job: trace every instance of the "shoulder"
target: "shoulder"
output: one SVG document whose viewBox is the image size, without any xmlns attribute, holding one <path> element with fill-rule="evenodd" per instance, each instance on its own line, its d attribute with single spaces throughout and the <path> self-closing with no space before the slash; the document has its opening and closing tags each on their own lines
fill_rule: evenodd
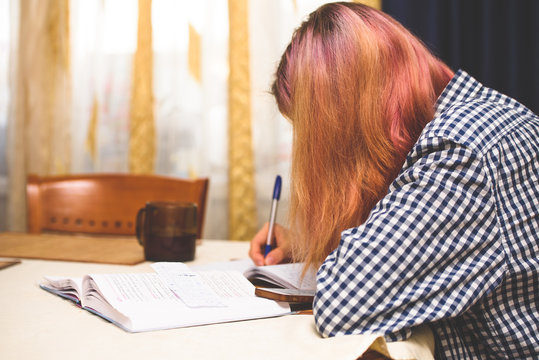
<svg viewBox="0 0 539 360">
<path fill-rule="evenodd" d="M 515 100 L 483 85 L 463 71 L 459 70 L 438 99 L 435 118 L 426 126 L 419 139 L 417 145 L 424 143 L 431 143 L 433 139 L 443 140 L 472 149 L 481 153 L 488 152 L 507 136 L 520 128 L 539 128 L 539 118 L 527 108 Z"/>
</svg>

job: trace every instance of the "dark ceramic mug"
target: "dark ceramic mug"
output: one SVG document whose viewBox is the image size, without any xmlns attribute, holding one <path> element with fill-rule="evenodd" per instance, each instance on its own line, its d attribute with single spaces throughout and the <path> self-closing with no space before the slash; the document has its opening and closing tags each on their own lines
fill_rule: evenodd
<svg viewBox="0 0 539 360">
<path fill-rule="evenodd" d="M 140 209 L 137 214 L 136 225 L 136 233 L 138 241 L 144 248 L 145 259 L 152 261 L 168 261 L 181 262 L 193 260 L 195 256 L 197 232 L 197 207 L 196 203 L 165 201 L 151 201 L 146 203 L 145 207 Z"/>
</svg>

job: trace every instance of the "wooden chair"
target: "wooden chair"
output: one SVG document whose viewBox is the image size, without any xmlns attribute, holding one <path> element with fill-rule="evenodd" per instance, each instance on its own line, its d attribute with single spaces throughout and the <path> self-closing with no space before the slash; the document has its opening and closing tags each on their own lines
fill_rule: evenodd
<svg viewBox="0 0 539 360">
<path fill-rule="evenodd" d="M 30 175 L 27 183 L 28 229 L 30 233 L 40 233 L 44 231 L 120 235 L 134 235 L 136 230 L 136 216 L 139 209 L 145 206 L 147 201 L 160 200 L 195 202 L 198 207 L 198 238 L 202 238 L 202 234 L 209 179 L 205 178 L 191 180 L 153 175 L 111 174 L 90 174 L 82 175 L 41 177 Z"/>
</svg>

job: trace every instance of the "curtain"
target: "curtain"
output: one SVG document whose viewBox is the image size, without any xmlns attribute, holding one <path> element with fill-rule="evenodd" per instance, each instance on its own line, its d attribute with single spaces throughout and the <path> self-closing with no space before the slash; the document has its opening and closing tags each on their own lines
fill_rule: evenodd
<svg viewBox="0 0 539 360">
<path fill-rule="evenodd" d="M 234 59 L 229 57 L 230 19 L 240 14 L 229 14 L 228 1 L 216 0 L 179 1 L 175 0 L 151 0 L 151 28 L 152 66 L 151 82 L 142 87 L 152 87 L 153 119 L 155 135 L 153 173 L 177 177 L 208 176 L 210 180 L 204 238 L 247 238 L 268 219 L 275 176 L 279 173 L 284 179 L 277 221 L 285 223 L 289 190 L 287 185 L 292 137 L 291 125 L 280 115 L 269 91 L 278 62 L 294 30 L 311 11 L 327 1 L 313 0 L 244 0 L 242 31 L 246 36 L 237 43 L 247 51 L 242 71 L 249 72 L 245 102 L 249 109 L 244 117 L 250 127 L 250 148 L 252 155 L 252 177 L 245 182 L 251 194 L 250 217 L 238 220 L 249 223 L 242 235 L 234 235 L 229 228 L 230 209 L 229 188 L 229 103 L 229 85 Z M 45 174 L 61 173 L 130 172 L 129 157 L 134 79 L 136 69 L 139 15 L 138 2 L 127 0 L 0 0 L 0 5 L 11 13 L 0 26 L 0 50 L 9 57 L 0 59 L 0 101 L 5 105 L 0 113 L 0 128 L 7 123 L 15 141 L 2 145 L 2 138 L 11 138 L 4 131 L 0 135 L 0 156 L 4 150 L 14 159 L 8 168 L 0 158 L 0 214 L 4 216 L 7 208 L 2 206 L 2 178 L 9 178 L 9 210 L 18 214 L 20 223 L 12 219 L 0 226 L 0 230 L 24 230 L 25 175 L 30 170 Z M 21 68 L 9 70 L 8 58 L 18 58 L 27 66 L 28 74 L 43 70 L 32 79 L 55 75 L 54 92 L 33 86 L 44 100 L 53 93 L 57 102 L 46 102 L 55 115 L 38 115 L 34 110 L 31 124 L 14 114 L 20 100 L 12 90 L 25 83 L 13 74 L 20 74 Z M 38 26 L 47 18 L 54 31 L 42 47 L 35 46 L 13 51 L 19 44 L 26 45 L 31 37 L 42 38 L 48 33 Z M 42 62 L 46 57 L 36 54 L 37 50 L 59 54 L 53 63 Z M 53 13 L 58 14 L 56 22 L 50 22 Z M 22 33 L 23 26 L 34 26 Z M 52 9 L 60 7 L 64 9 L 51 13 Z"/>
<path fill-rule="evenodd" d="M 8 136 L 6 140 L 9 178 L 8 185 L 8 207 L 7 220 L 12 230 L 22 231 L 26 230 L 25 193 L 26 176 L 30 173 L 41 175 L 63 174 L 69 171 L 71 163 L 69 121 L 69 111 L 71 103 L 70 78 L 69 15 L 69 0 L 26 0 L 20 2 L 19 10 L 18 45 L 16 60 L 13 64 L 12 112 L 9 116 L 15 120 L 9 123 L 6 132 Z"/>
<path fill-rule="evenodd" d="M 11 19 L 18 19 L 18 15 L 12 10 L 16 10 L 10 4 L 9 0 L 0 0 L 0 231 L 7 228 L 7 178 L 6 149 L 6 140 L 7 136 L 6 131 L 8 115 L 11 107 L 10 105 L 12 96 L 9 90 L 11 73 L 9 70 L 10 63 L 15 62 L 10 60 L 13 55 L 17 53 L 16 49 L 13 45 L 17 43 L 16 39 L 12 39 L 12 36 L 17 33 L 18 22 Z"/>
<path fill-rule="evenodd" d="M 518 100 L 536 113 L 539 113 L 539 0 L 479 0 L 475 1 L 459 0 L 383 0 L 383 10 L 398 20 L 417 35 L 454 70 L 462 68 L 487 86 L 494 88 Z"/>
<path fill-rule="evenodd" d="M 229 0 L 229 66 L 228 93 L 229 97 L 228 106 L 228 137 L 229 141 L 228 152 L 229 156 L 228 177 L 228 212 L 229 238 L 241 240 L 248 240 L 256 234 L 256 212 L 255 201 L 253 148 L 251 124 L 252 120 L 251 105 L 251 90 L 249 52 L 248 9 L 248 0 Z"/>
<path fill-rule="evenodd" d="M 71 114 L 72 141 L 71 145 L 72 161 L 71 173 L 112 172 L 128 173 L 129 133 L 133 62 L 137 46 L 137 24 L 138 12 L 137 2 L 126 0 L 105 1 L 101 0 L 71 0 L 71 30 L 73 104 Z"/>
<path fill-rule="evenodd" d="M 130 113 L 129 162 L 129 169 L 131 173 L 140 174 L 150 174 L 154 172 L 155 152 L 155 140 L 153 74 L 152 24 L 151 18 L 152 0 L 138 0 L 138 16 L 137 47 L 134 58 L 134 63 L 132 75 L 133 86 L 131 90 Z"/>
</svg>

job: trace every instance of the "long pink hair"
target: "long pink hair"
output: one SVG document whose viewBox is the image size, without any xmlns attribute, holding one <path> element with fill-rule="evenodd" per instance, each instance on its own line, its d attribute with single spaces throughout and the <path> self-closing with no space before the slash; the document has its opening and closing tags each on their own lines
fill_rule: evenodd
<svg viewBox="0 0 539 360">
<path fill-rule="evenodd" d="M 293 259 L 318 266 L 338 244 L 341 230 L 359 225 L 364 222 L 375 203 L 384 196 L 391 181 L 395 179 L 408 153 L 424 127 L 433 118 L 435 101 L 453 75 L 452 71 L 432 54 L 422 43 L 400 24 L 384 13 L 360 4 L 343 2 L 326 4 L 317 9 L 295 32 L 279 64 L 272 90 L 280 110 L 292 123 L 294 132 L 292 158 L 290 223 L 294 236 L 291 242 Z"/>
</svg>

